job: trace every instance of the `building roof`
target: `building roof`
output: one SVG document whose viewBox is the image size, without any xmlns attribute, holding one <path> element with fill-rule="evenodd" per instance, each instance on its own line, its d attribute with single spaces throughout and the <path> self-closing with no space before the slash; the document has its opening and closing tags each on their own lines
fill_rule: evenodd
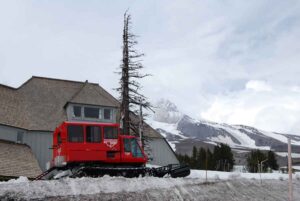
<svg viewBox="0 0 300 201">
<path fill-rule="evenodd" d="M 52 131 L 62 122 L 67 120 L 67 114 L 65 108 L 68 103 L 75 103 L 105 106 L 119 108 L 120 104 L 115 98 L 99 85 L 94 83 L 73 81 L 33 76 L 18 88 L 14 88 L 0 84 L 0 124 L 21 128 L 28 130 Z M 145 135 L 151 137 L 163 137 L 157 132 L 146 124 Z"/>
<path fill-rule="evenodd" d="M 42 173 L 37 161 L 32 152 L 29 146 L 26 145 L 9 142 L 2 140 L 0 140 L 0 176 L 9 176 L 14 177 L 25 176 L 30 178 L 34 178 L 40 174 Z"/>
</svg>

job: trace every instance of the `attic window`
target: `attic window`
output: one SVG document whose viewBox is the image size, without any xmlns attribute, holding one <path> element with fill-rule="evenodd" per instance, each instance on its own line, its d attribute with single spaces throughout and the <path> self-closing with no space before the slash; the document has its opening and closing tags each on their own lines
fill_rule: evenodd
<svg viewBox="0 0 300 201">
<path fill-rule="evenodd" d="M 73 106 L 73 113 L 74 117 L 81 117 L 81 107 L 79 106 Z"/>
<path fill-rule="evenodd" d="M 84 107 L 84 114 L 85 118 L 94 118 L 99 119 L 100 117 L 100 112 L 99 108 L 89 107 Z"/>
<path fill-rule="evenodd" d="M 112 118 L 112 110 L 110 109 L 104 109 L 104 119 L 107 120 L 111 120 Z"/>
</svg>

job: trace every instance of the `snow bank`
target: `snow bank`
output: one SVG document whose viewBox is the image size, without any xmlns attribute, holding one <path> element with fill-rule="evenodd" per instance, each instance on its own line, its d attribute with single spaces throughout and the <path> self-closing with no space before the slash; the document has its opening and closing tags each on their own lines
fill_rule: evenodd
<svg viewBox="0 0 300 201">
<path fill-rule="evenodd" d="M 271 180 L 269 179 L 278 180 L 287 180 L 288 178 L 288 174 L 278 173 L 280 172 L 268 173 L 260 173 L 262 174 L 256 173 L 249 173 L 233 172 L 229 172 L 211 171 L 207 171 L 207 176 L 208 180 L 212 181 L 219 180 L 227 180 L 240 178 L 247 179 L 256 179 Z M 191 174 L 186 178 L 196 178 L 205 179 L 206 177 L 206 171 L 202 170 L 191 170 Z M 294 178 L 299 177 L 300 177 L 300 173 L 297 173 L 293 175 Z"/>
<path fill-rule="evenodd" d="M 177 185 L 192 185 L 200 182 L 197 180 L 193 179 L 175 178 L 157 178 L 151 177 L 135 178 L 113 177 L 107 176 L 99 178 L 89 178 L 85 177 L 83 178 L 67 178 L 59 180 L 45 181 L 29 181 L 23 178 L 18 179 L 0 183 L 0 196 L 8 193 L 12 194 L 16 194 L 23 197 L 28 198 L 39 198 L 55 196 L 82 195 L 105 193 L 130 192 L 138 192 L 153 188 L 156 189 L 162 189 L 171 188 Z"/>
<path fill-rule="evenodd" d="M 20 177 L 16 179 L 12 179 L 6 182 L 0 182 L 0 184 L 3 183 L 3 184 L 6 183 L 6 184 L 10 183 L 15 184 L 13 183 L 18 183 L 29 182 L 28 178 L 23 176 Z"/>
<path fill-rule="evenodd" d="M 208 171 L 208 183 L 205 183 L 205 171 L 196 170 L 192 170 L 190 176 L 186 178 L 156 178 L 152 177 L 134 178 L 113 177 L 107 176 L 99 178 L 67 178 L 59 180 L 45 181 L 29 181 L 25 176 L 18 179 L 0 183 L 0 200 L 28 200 L 32 199 L 41 200 L 96 200 L 100 198 L 103 200 L 207 200 L 237 200 L 242 201 L 257 200 L 286 200 L 287 190 L 287 175 L 278 173 L 261 174 L 263 182 L 259 182 L 260 174 L 247 173 L 233 173 L 212 171 Z M 296 200 L 300 200 L 300 173 L 294 176 L 294 191 Z M 256 192 L 255 195 L 250 192 Z"/>
</svg>

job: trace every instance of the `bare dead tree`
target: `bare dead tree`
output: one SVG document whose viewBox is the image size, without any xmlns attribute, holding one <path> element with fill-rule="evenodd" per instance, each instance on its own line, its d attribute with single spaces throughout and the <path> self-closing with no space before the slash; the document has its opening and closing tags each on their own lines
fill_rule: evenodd
<svg viewBox="0 0 300 201">
<path fill-rule="evenodd" d="M 145 55 L 140 53 L 134 48 L 138 43 L 136 39 L 138 37 L 131 32 L 131 16 L 126 11 L 124 15 L 123 41 L 123 55 L 122 62 L 120 66 L 121 71 L 117 73 L 121 75 L 120 83 L 120 87 L 116 89 L 120 93 L 121 111 L 121 115 L 120 120 L 122 124 L 123 129 L 123 133 L 130 134 L 131 129 L 136 135 L 138 132 L 138 122 L 131 120 L 131 113 L 138 115 L 138 112 L 135 108 L 140 105 L 146 109 L 151 109 L 150 103 L 145 96 L 140 93 L 141 86 L 138 80 L 145 77 L 149 76 L 149 74 L 142 74 L 141 71 L 144 67 L 143 67 L 141 58 Z"/>
</svg>

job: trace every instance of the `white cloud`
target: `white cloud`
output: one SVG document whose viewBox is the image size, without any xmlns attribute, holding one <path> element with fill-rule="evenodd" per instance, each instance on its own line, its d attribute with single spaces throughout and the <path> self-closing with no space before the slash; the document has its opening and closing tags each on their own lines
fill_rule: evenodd
<svg viewBox="0 0 300 201">
<path fill-rule="evenodd" d="M 260 92 L 261 91 L 271 91 L 272 89 L 272 87 L 264 81 L 258 80 L 251 80 L 247 82 L 246 85 L 246 89 L 248 89 Z"/>
<path fill-rule="evenodd" d="M 273 90 L 265 90 L 265 87 L 258 86 L 252 87 L 253 90 L 249 91 L 249 82 L 248 82 L 245 89 L 231 94 L 221 96 L 214 100 L 210 107 L 208 109 L 201 113 L 201 117 L 212 121 L 223 122 L 231 124 L 242 124 L 257 127 L 269 131 L 274 131 L 278 132 L 299 134 L 300 112 L 300 96 L 299 92 L 295 92 L 292 87 L 274 87 Z"/>
<path fill-rule="evenodd" d="M 147 55 L 144 59 L 145 71 L 154 75 L 142 81 L 144 94 L 154 100 L 164 97 L 176 103 L 184 112 L 194 117 L 206 117 L 212 120 L 252 125 L 276 131 L 296 132 L 299 107 L 299 101 L 300 49 L 299 39 L 300 35 L 300 1 L 293 0 L 287 1 L 275 0 L 271 2 L 267 0 L 241 1 L 217 1 L 201 0 L 183 1 L 179 0 L 169 1 L 55 1 L 0 1 L 0 83 L 18 86 L 31 76 L 36 75 L 94 82 L 98 82 L 110 92 L 116 94 L 112 89 L 117 86 L 119 77 L 113 73 L 118 68 L 121 58 L 122 20 L 124 12 L 129 6 L 133 21 L 133 32 L 140 36 L 137 48 Z M 273 111 L 279 116 L 286 115 L 288 120 L 284 126 L 279 126 L 278 119 L 273 118 Z"/>
</svg>

